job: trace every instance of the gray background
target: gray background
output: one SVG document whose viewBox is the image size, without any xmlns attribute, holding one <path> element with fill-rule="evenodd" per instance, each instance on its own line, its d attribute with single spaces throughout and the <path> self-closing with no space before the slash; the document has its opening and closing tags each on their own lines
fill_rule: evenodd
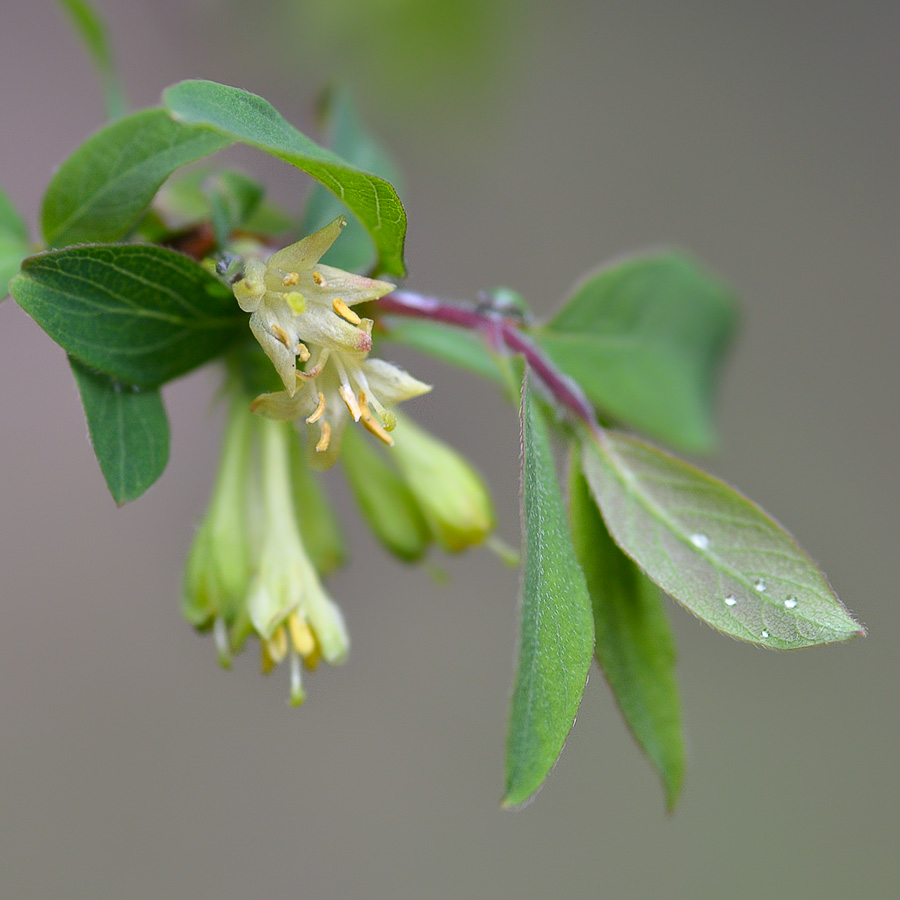
<svg viewBox="0 0 900 900">
<path fill-rule="evenodd" d="M 332 479 L 353 546 L 354 564 L 330 584 L 353 629 L 352 661 L 309 678 L 309 700 L 300 712 L 287 708 L 285 674 L 263 680 L 248 656 L 230 674 L 218 670 L 212 645 L 178 619 L 180 566 L 210 487 L 220 418 L 210 403 L 216 380 L 203 372 L 171 386 L 172 458 L 164 478 L 141 502 L 117 511 L 103 488 L 63 353 L 9 300 L 0 309 L 3 439 L 0 485 L 3 626 L 0 630 L 0 894 L 13 898 L 363 897 L 888 898 L 898 890 L 897 661 L 897 476 L 898 8 L 896 4 L 663 2 L 499 4 L 431 69 L 428 41 L 378 67 L 378 31 L 338 41 L 334 31 L 272 3 L 104 2 L 132 102 L 154 104 L 164 86 L 187 76 L 209 77 L 261 92 L 302 128 L 324 77 L 339 72 L 358 85 L 370 118 L 407 172 L 410 286 L 460 297 L 503 282 L 519 289 L 547 314 L 579 273 L 621 252 L 674 240 L 699 254 L 741 291 L 744 329 L 721 388 L 721 452 L 706 465 L 743 489 L 797 534 L 871 635 L 845 646 L 780 655 L 725 640 L 673 605 L 689 752 L 688 786 L 676 816 L 664 815 L 660 787 L 628 738 L 599 675 L 593 676 L 567 749 L 535 804 L 515 815 L 498 810 L 518 578 L 484 552 L 437 563 L 451 574 L 446 586 L 385 559 L 361 525 L 338 478 Z M 92 73 L 53 3 L 4 1 L 0 42 L 0 181 L 33 222 L 50 171 L 103 117 Z M 516 438 L 514 412 L 477 380 L 408 355 L 401 359 L 439 387 L 418 413 L 469 454 L 494 485 L 503 536 L 516 541 Z M 237 160 L 276 186 L 287 206 L 298 207 L 302 181 L 277 162 L 245 152 Z M 398 71 L 411 84 L 394 97 Z"/>
</svg>

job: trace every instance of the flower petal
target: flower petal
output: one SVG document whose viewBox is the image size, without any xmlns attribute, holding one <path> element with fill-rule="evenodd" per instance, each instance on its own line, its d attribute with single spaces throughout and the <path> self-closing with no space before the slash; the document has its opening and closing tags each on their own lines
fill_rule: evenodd
<svg viewBox="0 0 900 900">
<path fill-rule="evenodd" d="M 350 273 L 325 265 L 320 265 L 315 268 L 325 282 L 314 293 L 314 299 L 330 307 L 334 298 L 340 298 L 349 306 L 364 302 L 378 299 L 394 290 L 396 286 L 390 283 Z"/>
<path fill-rule="evenodd" d="M 392 406 L 396 404 L 419 396 L 432 390 L 432 386 L 417 379 L 401 368 L 384 360 L 376 358 L 370 358 L 363 363 L 362 368 L 374 396 L 385 406 Z"/>
<path fill-rule="evenodd" d="M 309 269 L 325 254 L 340 234 L 347 223 L 346 217 L 340 216 L 313 234 L 279 251 L 269 258 L 268 267 L 270 272 L 274 269 L 287 273 L 293 271 L 298 272 Z"/>
</svg>

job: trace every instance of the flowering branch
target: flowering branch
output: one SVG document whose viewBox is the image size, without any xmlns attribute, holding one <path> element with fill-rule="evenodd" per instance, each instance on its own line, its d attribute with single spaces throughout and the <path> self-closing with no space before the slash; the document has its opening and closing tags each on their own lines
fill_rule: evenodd
<svg viewBox="0 0 900 900">
<path fill-rule="evenodd" d="M 414 318 L 420 318 L 480 332 L 495 351 L 519 354 L 555 400 L 598 436 L 602 435 L 602 429 L 597 420 L 591 405 L 576 382 L 561 372 L 522 330 L 515 319 L 495 310 L 486 310 L 449 303 L 440 299 L 400 289 L 380 298 L 376 305 L 380 312 Z"/>
</svg>

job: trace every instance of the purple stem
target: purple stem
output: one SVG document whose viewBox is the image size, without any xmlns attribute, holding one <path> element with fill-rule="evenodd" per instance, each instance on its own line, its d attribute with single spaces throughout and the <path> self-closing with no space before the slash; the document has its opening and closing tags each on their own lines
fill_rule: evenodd
<svg viewBox="0 0 900 900">
<path fill-rule="evenodd" d="M 403 290 L 397 290 L 377 301 L 377 308 L 383 313 L 430 320 L 482 333 L 491 347 L 498 351 L 505 350 L 522 356 L 529 367 L 556 401 L 599 436 L 603 433 L 591 405 L 578 384 L 559 370 L 530 338 L 524 334 L 515 320 L 493 311 L 457 305 L 435 298 Z"/>
</svg>

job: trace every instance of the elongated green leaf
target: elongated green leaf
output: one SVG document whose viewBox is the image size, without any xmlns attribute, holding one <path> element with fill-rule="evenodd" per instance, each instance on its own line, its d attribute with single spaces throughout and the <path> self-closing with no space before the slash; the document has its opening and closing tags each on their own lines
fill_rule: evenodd
<svg viewBox="0 0 900 900">
<path fill-rule="evenodd" d="M 169 425 L 160 392 L 156 388 L 146 389 L 116 381 L 70 358 L 70 362 L 83 403 L 92 445 L 108 488 L 117 504 L 122 505 L 140 496 L 159 478 L 166 466 L 169 454 Z"/>
<path fill-rule="evenodd" d="M 710 448 L 714 438 L 712 400 L 720 363 L 735 326 L 736 312 L 732 294 L 690 259 L 672 253 L 634 259 L 602 270 L 586 279 L 558 313 L 536 336 L 541 347 L 563 371 L 574 378 L 603 413 L 691 452 Z"/>
<path fill-rule="evenodd" d="M 379 321 L 379 325 L 386 330 L 378 335 L 380 340 L 402 344 L 501 384 L 505 383 L 502 374 L 481 336 L 471 331 L 426 320 L 395 317 L 387 317 Z"/>
<path fill-rule="evenodd" d="M 400 194 L 399 171 L 387 153 L 367 131 L 347 89 L 335 88 L 328 91 L 321 104 L 322 118 L 328 134 L 327 147 L 355 167 L 380 177 L 391 183 Z M 330 248 L 323 260 L 327 264 L 350 271 L 363 272 L 372 268 L 376 260 L 376 249 L 371 238 L 351 210 L 334 193 L 317 183 L 307 201 L 302 232 L 310 235 L 344 213 L 348 218 L 348 225 L 344 230 L 339 241 Z"/>
<path fill-rule="evenodd" d="M 187 124 L 207 127 L 232 141 L 242 142 L 276 156 L 306 172 L 336 195 L 362 223 L 371 236 L 379 253 L 381 272 L 397 275 L 404 275 L 403 252 L 406 227 L 406 214 L 394 188 L 384 179 L 360 170 L 330 151 L 318 145 L 292 126 L 263 98 L 236 88 L 207 81 L 183 81 L 166 90 L 163 97 L 165 105 L 175 119 Z"/>
<path fill-rule="evenodd" d="M 589 438 L 583 443 L 583 471 L 614 540 L 662 589 L 711 626 L 735 638 L 777 649 L 790 649 L 845 640 L 864 633 L 836 597 L 822 573 L 787 532 L 751 502 L 720 481 L 679 460 L 629 436 L 607 431 L 601 441 Z"/>
<path fill-rule="evenodd" d="M 103 86 L 108 117 L 113 120 L 123 115 L 126 109 L 125 97 L 117 76 L 107 31 L 105 24 L 96 11 L 86 0 L 58 0 L 61 7 L 66 11 L 79 34 L 95 65 Z"/>
<path fill-rule="evenodd" d="M 524 567 L 518 659 L 512 698 L 506 754 L 506 786 L 503 805 L 509 807 L 524 803 L 538 790 L 560 754 L 580 704 L 593 651 L 593 624 L 587 587 L 572 544 L 545 423 L 525 379 L 521 406 Z"/>
<path fill-rule="evenodd" d="M 388 551 L 404 561 L 416 561 L 425 554 L 432 540 L 428 524 L 412 492 L 394 468 L 370 445 L 358 429 L 349 428 L 345 431 L 340 459 L 353 493 L 363 515 L 376 537 Z"/>
<path fill-rule="evenodd" d="M 128 383 L 152 387 L 183 374 L 217 356 L 247 333 L 246 321 L 226 287 L 194 261 L 161 247 L 137 245 L 101 245 L 74 247 L 29 257 L 9 286 L 17 302 L 66 351 L 88 365 Z"/>
<path fill-rule="evenodd" d="M 23 218 L 4 192 L 0 189 L 0 302 L 8 296 L 7 285 L 18 270 L 21 262 L 29 253 L 27 226 Z"/>
<path fill-rule="evenodd" d="M 174 122 L 161 109 L 148 109 L 123 118 L 96 132 L 65 161 L 52 178 L 44 198 L 41 214 L 42 231 L 49 247 L 60 247 L 76 243 L 107 242 L 121 239 L 132 229 L 164 180 L 177 168 L 202 158 L 227 146 L 229 141 L 205 129 L 190 127 Z"/>
<path fill-rule="evenodd" d="M 684 750 L 680 719 L 680 706 L 675 671 L 675 647 L 660 591 L 616 545 L 608 532 L 581 472 L 576 455 L 572 461 L 569 496 L 572 535 L 577 556 L 584 572 L 592 602 L 596 639 L 596 657 L 631 732 L 661 777 L 669 810 L 675 807 L 682 786 L 684 773 Z"/>
</svg>

